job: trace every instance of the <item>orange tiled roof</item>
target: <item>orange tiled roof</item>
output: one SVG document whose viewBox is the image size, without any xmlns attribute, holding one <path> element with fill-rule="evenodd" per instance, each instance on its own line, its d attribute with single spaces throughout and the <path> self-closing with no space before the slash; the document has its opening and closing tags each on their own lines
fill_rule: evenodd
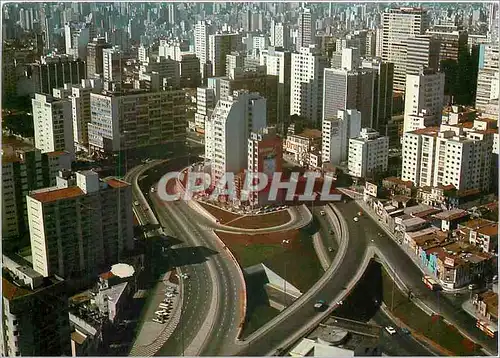
<svg viewBox="0 0 500 358">
<path fill-rule="evenodd" d="M 414 131 L 413 132 L 413 133 L 418 134 L 437 134 L 439 131 L 439 127 L 427 127 L 425 128 L 418 129 Z"/>
<path fill-rule="evenodd" d="M 479 233 L 488 236 L 493 236 L 498 235 L 498 223 L 494 223 L 487 225 L 483 226 L 476 231 Z"/>
<path fill-rule="evenodd" d="M 9 300 L 12 300 L 18 297 L 20 297 L 26 295 L 30 293 L 30 291 L 22 288 L 18 287 L 5 278 L 3 276 L 2 281 L 2 291 L 3 297 L 4 297 Z"/>
<path fill-rule="evenodd" d="M 68 187 L 70 188 L 65 188 L 47 191 L 41 192 L 33 193 L 29 196 L 43 203 L 55 201 L 60 200 L 73 198 L 84 195 L 84 192 L 78 187 Z"/>
<path fill-rule="evenodd" d="M 106 182 L 110 187 L 115 188 L 121 188 L 130 186 L 130 184 L 126 182 L 115 178 L 110 178 L 112 179 L 108 179 Z"/>
</svg>

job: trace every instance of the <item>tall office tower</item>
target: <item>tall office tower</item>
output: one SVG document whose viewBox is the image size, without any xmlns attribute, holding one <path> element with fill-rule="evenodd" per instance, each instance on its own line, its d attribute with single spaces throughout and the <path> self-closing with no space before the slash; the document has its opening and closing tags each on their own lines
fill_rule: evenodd
<svg viewBox="0 0 500 358">
<path fill-rule="evenodd" d="M 65 171 L 58 180 L 58 186 L 32 191 L 27 197 L 28 213 L 34 269 L 45 277 L 55 274 L 66 279 L 77 277 L 91 277 L 106 265 L 117 264 L 127 250 L 133 249 L 133 226 L 132 193 L 130 184 L 115 178 L 100 181 L 97 173 L 92 171 L 75 172 L 75 178 L 68 177 Z"/>
<path fill-rule="evenodd" d="M 223 183 L 219 181 L 225 173 L 229 172 L 237 174 L 247 168 L 248 162 L 248 141 L 251 132 L 256 132 L 267 126 L 266 115 L 266 99 L 255 93 L 250 93 L 247 91 L 235 91 L 231 97 L 219 100 L 212 114 L 205 123 L 205 158 L 211 160 L 212 181 L 219 189 Z"/>
<path fill-rule="evenodd" d="M 197 110 L 195 114 L 195 126 L 197 131 L 204 134 L 205 128 L 205 123 L 207 119 L 211 114 L 217 102 L 215 97 L 215 93 L 213 88 L 199 87 L 197 89 L 197 100 L 196 104 L 197 106 Z"/>
<path fill-rule="evenodd" d="M 289 51 L 279 50 L 269 46 L 268 50 L 261 52 L 260 59 L 260 64 L 266 66 L 266 70 L 268 75 L 278 76 L 277 110 L 277 127 L 278 133 L 284 135 L 288 127 L 290 119 L 290 115 L 291 65 L 291 54 Z"/>
<path fill-rule="evenodd" d="M 267 175 L 268 181 L 271 184 L 274 173 L 282 173 L 283 151 L 283 144 L 282 140 L 277 134 L 276 127 L 267 127 L 255 132 L 251 132 L 248 144 L 248 165 L 246 173 L 256 175 L 260 173 Z M 267 188 L 258 192 L 253 192 L 249 193 L 249 201 L 252 206 L 261 206 L 269 203 L 269 186 Z"/>
<path fill-rule="evenodd" d="M 67 23 L 64 28 L 65 30 L 65 38 L 66 54 L 74 56 L 76 58 L 85 59 L 87 55 L 87 46 L 89 42 L 90 38 L 90 29 L 88 25 L 84 23 Z"/>
<path fill-rule="evenodd" d="M 349 139 L 348 160 L 348 165 L 349 175 L 359 178 L 373 177 L 377 174 L 381 174 L 387 171 L 388 165 L 389 143 L 389 137 L 385 136 L 381 136 L 378 132 L 370 128 L 363 128 L 359 136 L 358 137 Z"/>
<path fill-rule="evenodd" d="M 424 69 L 417 75 L 407 75 L 405 99 L 404 120 L 403 132 L 413 131 L 425 127 L 438 125 L 441 118 L 441 115 L 444 104 L 444 87 L 445 77 L 444 73 L 438 72 L 432 69 Z"/>
<path fill-rule="evenodd" d="M 427 10 L 420 8 L 403 8 L 391 9 L 387 12 L 383 13 L 382 19 L 383 27 L 382 50 L 382 60 L 394 63 L 394 90 L 402 93 L 405 89 L 407 59 L 406 54 L 407 49 L 406 45 L 408 38 L 418 35 L 423 35 L 428 27 L 429 21 Z"/>
<path fill-rule="evenodd" d="M 27 217 L 27 210 L 25 198 L 29 191 L 53 185 L 55 185 L 55 178 L 59 169 L 71 169 L 71 161 L 70 154 L 65 152 L 59 152 L 41 153 L 41 151 L 30 146 L 25 143 L 5 138 L 2 148 L 2 236 L 3 240 L 7 240 L 19 237 L 27 233 L 28 224 Z"/>
<path fill-rule="evenodd" d="M 337 115 L 338 110 L 355 109 L 361 112 L 361 126 L 366 127 L 371 126 L 373 117 L 374 87 L 375 79 L 375 72 L 370 69 L 362 69 L 351 71 L 340 69 L 330 69 L 328 68 L 324 70 L 323 104 L 323 119 L 334 117 Z"/>
<path fill-rule="evenodd" d="M 479 67 L 477 81 L 477 87 L 475 108 L 481 111 L 490 111 L 489 108 L 491 104 L 496 104 L 498 107 L 499 89 L 498 91 L 499 65 L 498 63 L 499 59 L 499 46 L 497 42 L 496 44 L 484 44 L 480 45 L 479 63 Z"/>
<path fill-rule="evenodd" d="M 98 77 L 103 74 L 103 50 L 108 49 L 112 47 L 112 45 L 106 42 L 105 38 L 97 38 L 88 44 L 87 49 L 87 74 L 88 78 Z"/>
<path fill-rule="evenodd" d="M 3 322 L 1 356 L 69 356 L 71 346 L 70 339 L 71 335 L 68 311 L 68 299 L 64 281 L 56 276 L 45 279 L 24 262 L 17 262 L 3 255 L 2 266 L 4 271 L 2 277 L 2 310 Z"/>
<path fill-rule="evenodd" d="M 242 53 L 237 52 L 233 52 L 230 54 L 226 55 L 226 76 L 232 78 L 234 77 L 234 70 L 237 69 L 243 69 L 244 67 L 244 62 L 245 58 Z"/>
<path fill-rule="evenodd" d="M 204 71 L 205 65 L 209 59 L 209 25 L 204 21 L 200 21 L 196 23 L 194 32 L 195 50 L 195 55 L 199 58 L 200 62 L 200 66 L 202 73 L 203 78 L 207 78 L 207 74 Z"/>
<path fill-rule="evenodd" d="M 407 56 L 406 75 L 410 74 L 414 75 L 419 74 L 422 69 L 427 68 L 431 68 L 435 70 L 439 70 L 439 60 L 440 42 L 437 38 L 426 35 L 417 35 L 417 36 L 408 38 L 406 42 L 407 52 Z"/>
<path fill-rule="evenodd" d="M 361 58 L 359 48 L 343 48 L 342 51 L 341 68 L 349 71 L 356 70 L 359 68 L 361 62 Z"/>
<path fill-rule="evenodd" d="M 98 79 L 90 79 L 82 81 L 81 85 L 75 85 L 71 87 L 71 93 L 70 97 L 72 110 L 73 128 L 73 139 L 75 146 L 82 150 L 87 150 L 88 146 L 88 124 L 91 120 L 90 95 L 92 93 L 96 93 L 102 90 L 102 80 Z"/>
<path fill-rule="evenodd" d="M 245 32 L 251 32 L 252 30 L 252 10 L 248 9 L 244 14 L 243 23 L 243 25 Z"/>
<path fill-rule="evenodd" d="M 489 6 L 489 16 L 488 23 L 489 27 L 488 32 L 488 39 L 492 42 L 498 41 L 499 33 L 500 29 L 499 28 L 499 24 L 500 14 L 499 7 L 498 3 L 490 3 Z"/>
<path fill-rule="evenodd" d="M 67 83 L 78 84 L 82 79 L 86 78 L 86 63 L 80 59 L 75 60 L 72 56 L 64 55 L 53 55 L 51 56 L 44 56 L 37 62 L 29 65 L 30 78 L 32 78 L 34 86 L 34 91 L 38 93 L 48 94 L 52 93 L 53 88 L 62 87 Z"/>
<path fill-rule="evenodd" d="M 35 143 L 35 147 L 43 153 L 65 151 L 74 154 L 71 106 L 71 102 L 67 99 L 57 99 L 49 95 L 43 95 L 37 93 L 32 101 L 32 108 L 34 127 Z"/>
<path fill-rule="evenodd" d="M 334 165 L 339 165 L 343 162 L 347 162 L 348 156 L 349 139 L 354 138 L 359 136 L 361 129 L 361 112 L 349 109 L 347 110 L 339 110 L 336 116 L 332 116 L 328 118 L 323 119 L 322 126 L 322 163 L 330 163 Z"/>
<path fill-rule="evenodd" d="M 493 144 L 493 137 L 497 130 L 488 126 L 487 122 L 475 120 L 472 128 L 468 129 L 460 125 L 444 125 L 440 127 L 430 127 L 404 133 L 403 140 L 403 152 L 408 154 L 403 155 L 402 172 L 402 179 L 411 181 L 418 186 L 441 186 L 452 185 L 458 190 L 479 189 L 486 192 L 490 187 L 491 164 Z"/>
<path fill-rule="evenodd" d="M 212 64 L 212 75 L 216 77 L 220 77 L 226 75 L 226 55 L 231 53 L 231 52 L 240 50 L 242 47 L 242 35 L 238 33 L 217 33 L 209 36 L 209 59 Z"/>
<path fill-rule="evenodd" d="M 457 26 L 445 26 L 435 25 L 430 29 L 426 30 L 426 34 L 438 39 L 440 43 L 439 56 L 439 62 L 446 60 L 451 60 L 458 61 L 459 51 L 467 49 L 468 38 L 468 34 L 466 30 L 459 29 Z"/>
<path fill-rule="evenodd" d="M 151 58 L 149 62 L 141 65 L 139 69 L 139 81 L 147 80 L 152 82 L 151 87 L 152 89 L 157 90 L 161 89 L 165 83 L 166 87 L 171 87 L 177 89 L 181 85 L 180 70 L 181 70 L 179 62 L 175 61 L 174 59 L 162 57 L 157 57 L 155 58 Z"/>
<path fill-rule="evenodd" d="M 163 91 L 155 91 L 107 92 L 100 94 L 91 93 L 90 97 L 91 115 L 91 121 L 88 125 L 89 147 L 90 152 L 112 152 L 141 147 L 180 141 L 184 141 L 186 134 L 186 114 L 185 95 L 182 90 L 165 90 Z"/>
<path fill-rule="evenodd" d="M 378 57 L 382 58 L 383 49 L 384 29 L 383 27 L 377 27 L 375 31 L 375 37 L 376 41 L 375 48 L 375 56 Z"/>
<path fill-rule="evenodd" d="M 289 28 L 286 24 L 282 23 L 278 23 L 273 20 L 271 22 L 271 26 L 270 31 L 271 29 L 270 40 L 270 46 L 275 47 L 281 47 L 285 49 L 288 49 L 290 45 Z"/>
<path fill-rule="evenodd" d="M 377 42 L 377 32 L 372 30 L 370 30 L 367 34 L 366 41 L 366 45 L 365 56 L 369 57 L 373 57 L 376 56 Z"/>
<path fill-rule="evenodd" d="M 105 34 L 106 41 L 112 45 L 118 47 L 124 51 L 126 51 L 129 47 L 130 41 L 128 32 L 123 28 L 116 28 L 116 29 L 108 31 Z"/>
<path fill-rule="evenodd" d="M 393 88 L 394 64 L 385 62 L 378 58 L 362 60 L 361 67 L 374 70 L 375 74 L 374 87 L 373 114 L 373 120 L 372 127 L 384 135 L 388 135 L 387 129 L 387 125 L 391 118 L 392 114 Z"/>
<path fill-rule="evenodd" d="M 179 68 L 180 84 L 181 88 L 195 88 L 201 84 L 201 73 L 200 64 L 199 60 L 194 53 L 183 52 L 180 56 L 180 61 L 178 61 Z"/>
<path fill-rule="evenodd" d="M 309 47 L 302 47 L 300 53 L 293 53 L 291 56 L 290 115 L 297 115 L 306 119 L 313 124 L 319 124 L 322 118 L 323 90 L 323 77 L 324 69 L 330 65 L 327 57 L 321 54 L 314 44 Z"/>
<path fill-rule="evenodd" d="M 123 64 L 122 65 L 123 53 L 118 46 L 115 46 L 111 48 L 106 48 L 102 50 L 103 54 L 103 80 L 111 82 L 121 82 L 122 78 Z"/>
<path fill-rule="evenodd" d="M 298 34 L 296 42 L 296 51 L 300 53 L 302 48 L 307 48 L 315 43 L 315 31 L 316 33 L 315 24 L 315 20 L 310 8 L 306 8 L 301 10 L 298 17 Z"/>
</svg>

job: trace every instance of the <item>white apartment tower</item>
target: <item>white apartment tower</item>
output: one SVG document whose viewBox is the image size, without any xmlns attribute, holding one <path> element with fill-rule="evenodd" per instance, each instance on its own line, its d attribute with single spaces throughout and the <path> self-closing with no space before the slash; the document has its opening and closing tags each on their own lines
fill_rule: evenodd
<svg viewBox="0 0 500 358">
<path fill-rule="evenodd" d="M 347 161 L 348 155 L 349 139 L 359 137 L 361 130 L 361 112 L 355 110 L 350 109 L 346 110 L 338 110 L 337 115 L 336 116 L 323 119 L 322 126 L 322 163 L 330 163 L 334 165 L 339 165 L 343 162 Z"/>
<path fill-rule="evenodd" d="M 270 46 L 275 47 L 280 47 L 284 49 L 288 49 L 290 45 L 289 33 L 289 29 L 287 25 L 283 23 L 277 23 L 273 20 L 271 21 L 270 36 Z"/>
<path fill-rule="evenodd" d="M 371 69 L 362 69 L 350 71 L 345 69 L 337 69 L 325 68 L 324 73 L 323 102 L 323 119 L 331 118 L 337 115 L 338 110 L 355 109 L 361 111 L 362 127 L 371 126 L 373 117 L 373 109 L 375 72 Z"/>
<path fill-rule="evenodd" d="M 318 123 L 322 118 L 323 92 L 323 79 L 324 69 L 328 67 L 328 59 L 320 53 L 315 44 L 308 47 L 302 47 L 300 53 L 293 53 L 291 57 L 291 78 L 290 101 L 290 115 L 298 115 L 303 117 L 312 123 Z"/>
<path fill-rule="evenodd" d="M 122 58 L 123 54 L 119 46 L 114 46 L 113 48 L 109 48 L 103 49 L 103 78 L 105 81 L 116 82 L 121 82 L 122 76 Z"/>
<path fill-rule="evenodd" d="M 382 136 L 375 130 L 368 128 L 364 128 L 361 130 L 360 137 L 349 139 L 348 162 L 349 175 L 359 178 L 365 178 L 376 174 L 385 172 L 388 167 L 389 139 L 387 136 Z"/>
<path fill-rule="evenodd" d="M 416 8 L 400 7 L 402 8 L 391 9 L 387 12 L 383 13 L 382 20 L 383 29 L 382 40 L 382 60 L 394 63 L 394 90 L 401 92 L 405 91 L 406 67 L 408 62 L 407 57 L 407 49 L 406 44 L 409 37 L 414 37 L 418 35 L 423 35 L 428 27 L 429 21 L 427 10 L 420 8 Z"/>
<path fill-rule="evenodd" d="M 99 79 L 90 79 L 86 80 L 82 80 L 82 84 L 75 86 L 75 85 L 71 87 L 71 93 L 70 98 L 72 106 L 73 132 L 73 138 L 75 145 L 82 149 L 86 149 L 88 146 L 88 124 L 91 120 L 90 94 L 98 92 L 102 89 L 102 81 Z"/>
<path fill-rule="evenodd" d="M 477 84 L 476 101 L 475 105 L 478 110 L 483 111 L 487 111 L 490 104 L 496 104 L 498 107 L 499 90 L 498 92 L 499 72 L 499 46 L 497 42 L 496 44 L 484 44 L 480 45 L 480 56 Z"/>
<path fill-rule="evenodd" d="M 67 99 L 57 99 L 51 96 L 37 93 L 32 101 L 32 109 L 34 125 L 35 143 L 35 147 L 43 153 L 65 151 L 74 154 L 71 101 Z"/>
<path fill-rule="evenodd" d="M 213 88 L 199 87 L 197 89 L 197 111 L 195 114 L 195 127 L 199 130 L 205 131 L 205 123 L 207 119 L 211 114 L 216 104 L 215 92 Z"/>
<path fill-rule="evenodd" d="M 79 276 L 88 277 L 95 274 L 102 265 L 118 263 L 125 251 L 133 249 L 133 227 L 132 194 L 130 184 L 117 179 L 109 179 L 104 182 L 99 180 L 97 173 L 90 171 L 76 172 L 76 185 L 69 185 L 75 182 L 62 180 L 63 185 L 33 191 L 26 197 L 33 259 L 33 268 L 45 277 L 55 274 L 64 278 Z"/>
<path fill-rule="evenodd" d="M 300 53 L 303 47 L 307 48 L 315 43 L 315 20 L 309 8 L 303 8 L 299 14 L 298 19 L 298 33 L 296 43 L 296 51 Z"/>
<path fill-rule="evenodd" d="M 231 97 L 219 100 L 212 114 L 205 123 L 205 158 L 211 161 L 212 179 L 212 183 L 217 183 L 226 172 L 239 173 L 247 167 L 248 145 L 248 140 L 251 132 L 256 132 L 265 127 L 267 123 L 266 112 L 266 99 L 262 97 L 257 93 L 249 93 L 245 91 L 235 91 Z"/>
<path fill-rule="evenodd" d="M 475 120 L 471 129 L 458 125 L 442 125 L 441 128 L 435 127 L 430 127 L 405 133 L 403 137 L 403 152 L 402 179 L 411 181 L 418 186 L 441 186 L 452 185 L 458 190 L 480 189 L 487 191 L 490 187 L 491 165 L 494 136 L 498 129 L 488 127 L 488 122 Z"/>
<path fill-rule="evenodd" d="M 407 74 L 405 97 L 404 120 L 403 132 L 413 131 L 425 127 L 438 125 L 441 118 L 441 114 L 444 104 L 444 90 L 445 74 L 431 69 L 424 69 L 417 75 Z"/>
</svg>

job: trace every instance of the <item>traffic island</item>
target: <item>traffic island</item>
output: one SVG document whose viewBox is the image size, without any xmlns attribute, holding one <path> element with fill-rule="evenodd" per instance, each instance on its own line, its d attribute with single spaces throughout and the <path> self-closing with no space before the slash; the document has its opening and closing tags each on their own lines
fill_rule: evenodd
<svg viewBox="0 0 500 358">
<path fill-rule="evenodd" d="M 217 235 L 231 251 L 240 265 L 244 269 L 260 264 L 264 265 L 280 277 L 302 292 L 306 292 L 321 276 L 324 272 L 318 259 L 312 243 L 311 233 L 304 229 L 262 234 L 235 234 L 216 231 Z M 270 307 L 270 298 L 265 287 L 265 281 L 254 275 L 245 274 L 245 281 L 247 285 L 247 305 L 246 318 L 242 335 L 242 339 L 262 326 L 278 314 L 279 310 Z"/>
<path fill-rule="evenodd" d="M 218 220 L 220 224 L 236 228 L 249 229 L 257 229 L 270 228 L 286 224 L 292 220 L 288 210 L 281 210 L 273 213 L 254 215 L 242 215 L 218 208 L 212 205 L 200 202 L 199 203 L 201 206 Z"/>
</svg>

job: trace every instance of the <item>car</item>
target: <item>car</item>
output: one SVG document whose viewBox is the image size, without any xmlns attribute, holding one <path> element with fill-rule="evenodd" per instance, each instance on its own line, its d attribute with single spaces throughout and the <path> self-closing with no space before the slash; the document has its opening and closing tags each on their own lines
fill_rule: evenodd
<svg viewBox="0 0 500 358">
<path fill-rule="evenodd" d="M 174 295 L 171 293 L 167 293 L 164 295 L 168 298 L 172 298 Z"/>
<path fill-rule="evenodd" d="M 475 284 L 469 284 L 468 287 L 469 290 L 473 290 L 477 288 L 477 285 Z"/>
<path fill-rule="evenodd" d="M 320 214 L 321 216 L 325 216 L 326 214 L 326 212 L 322 210 L 321 209 Z"/>
<path fill-rule="evenodd" d="M 329 231 L 330 235 L 334 235 L 335 234 L 334 230 L 331 230 Z"/>
<path fill-rule="evenodd" d="M 392 335 L 396 334 L 396 330 L 391 326 L 386 326 L 385 329 L 390 335 Z"/>
<path fill-rule="evenodd" d="M 318 300 L 314 305 L 314 309 L 317 311 L 321 312 L 325 310 L 326 310 L 327 306 L 326 301 L 322 300 Z"/>
<path fill-rule="evenodd" d="M 359 220 L 359 218 L 357 217 L 355 217 L 353 218 L 354 222 L 358 222 Z"/>
<path fill-rule="evenodd" d="M 139 205 L 139 202 L 138 201 L 134 201 L 134 205 L 137 206 Z"/>
<path fill-rule="evenodd" d="M 411 333 L 407 328 L 403 328 L 402 327 L 401 332 L 407 335 L 410 335 Z"/>
<path fill-rule="evenodd" d="M 333 248 L 332 247 L 328 247 L 328 251 L 331 252 L 333 252 Z"/>
</svg>

